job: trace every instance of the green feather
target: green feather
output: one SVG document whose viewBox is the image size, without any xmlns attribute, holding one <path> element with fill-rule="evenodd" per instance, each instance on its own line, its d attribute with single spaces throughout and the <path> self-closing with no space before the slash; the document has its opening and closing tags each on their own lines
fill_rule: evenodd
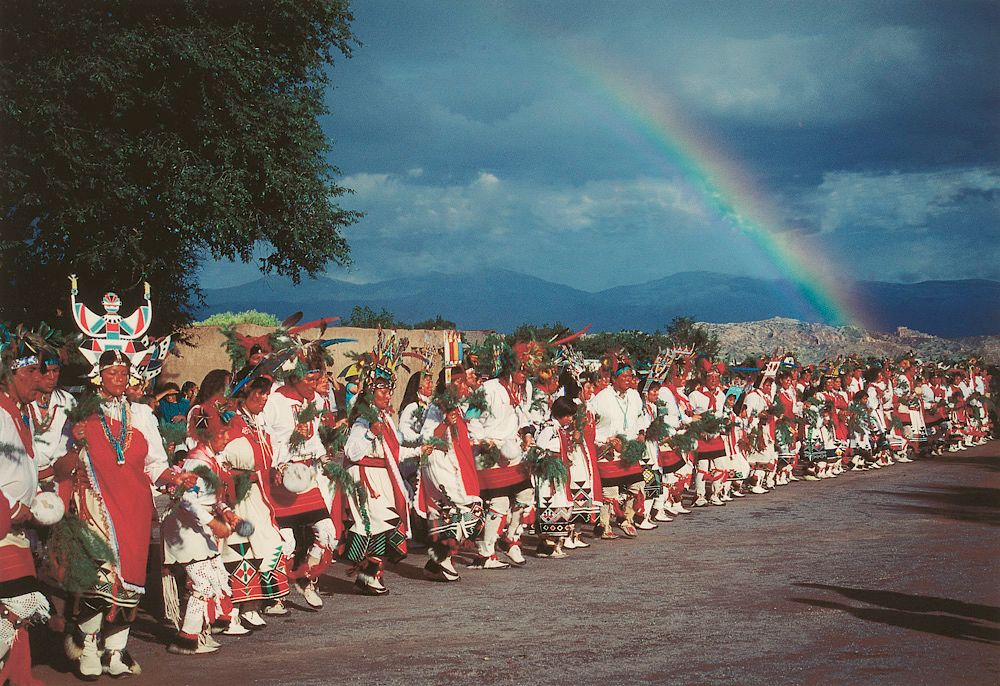
<svg viewBox="0 0 1000 686">
<path fill-rule="evenodd" d="M 646 447 L 644 442 L 638 440 L 626 438 L 623 434 L 618 436 L 622 444 L 622 450 L 619 459 L 626 464 L 631 465 L 637 464 L 642 460 L 645 455 Z"/>
<path fill-rule="evenodd" d="M 253 485 L 253 473 L 245 471 L 239 471 L 233 470 L 234 496 L 234 505 L 243 502 L 249 494 Z"/>
<path fill-rule="evenodd" d="M 216 493 L 221 485 L 221 481 L 214 471 L 204 465 L 198 465 L 190 471 L 205 482 L 208 494 Z"/>
<path fill-rule="evenodd" d="M 327 461 L 322 465 L 322 469 L 327 478 L 332 482 L 335 488 L 339 488 L 348 494 L 353 496 L 359 505 L 362 507 L 367 500 L 367 494 L 361 483 L 360 483 L 340 464 L 334 461 Z"/>
<path fill-rule="evenodd" d="M 569 478 L 568 471 L 560 456 L 550 451 L 542 449 L 533 445 L 527 452 L 525 459 L 529 472 L 540 481 L 549 481 L 556 485 L 565 484 Z"/>
<path fill-rule="evenodd" d="M 73 513 L 67 513 L 62 519 L 51 527 L 47 548 L 49 564 L 55 577 L 62 588 L 71 593 L 79 593 L 93 589 L 98 584 L 98 571 L 102 564 L 113 560 L 113 553 L 105 541 Z"/>
<path fill-rule="evenodd" d="M 92 391 L 86 391 L 78 397 L 75 406 L 66 411 L 67 423 L 75 424 L 101 412 L 101 400 L 97 393 Z"/>
<path fill-rule="evenodd" d="M 488 404 L 485 395 L 485 390 L 481 387 L 473 391 L 465 398 L 465 402 L 469 408 L 473 409 L 480 413 L 480 416 L 484 415 L 488 413 Z"/>
<path fill-rule="evenodd" d="M 486 469 L 494 467 L 501 463 L 504 459 L 500 450 L 495 444 L 488 443 L 484 443 L 479 446 L 479 453 L 477 457 L 477 464 L 479 469 Z"/>
</svg>

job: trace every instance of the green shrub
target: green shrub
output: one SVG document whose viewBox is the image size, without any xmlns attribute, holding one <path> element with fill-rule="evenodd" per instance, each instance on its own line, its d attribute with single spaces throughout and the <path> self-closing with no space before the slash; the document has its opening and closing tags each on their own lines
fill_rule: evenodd
<svg viewBox="0 0 1000 686">
<path fill-rule="evenodd" d="M 233 326 L 241 324 L 250 324 L 268 327 L 276 327 L 281 323 L 274 315 L 254 310 L 235 313 L 228 311 L 215 314 L 202 321 L 194 323 L 194 326 Z"/>
</svg>

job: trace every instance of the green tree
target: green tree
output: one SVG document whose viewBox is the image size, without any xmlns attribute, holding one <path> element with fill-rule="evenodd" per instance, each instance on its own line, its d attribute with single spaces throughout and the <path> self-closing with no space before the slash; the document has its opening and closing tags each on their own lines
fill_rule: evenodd
<svg viewBox="0 0 1000 686">
<path fill-rule="evenodd" d="M 452 321 L 444 319 L 439 313 L 435 319 L 430 319 L 415 323 L 412 328 L 417 329 L 440 330 L 453 330 L 457 329 L 456 323 Z"/>
<path fill-rule="evenodd" d="M 668 345 L 672 347 L 693 348 L 697 354 L 707 356 L 713 359 L 717 357 L 720 349 L 720 343 L 717 336 L 696 323 L 691 317 L 678 316 L 674 318 L 667 327 L 665 334 Z"/>
<path fill-rule="evenodd" d="M 410 328 L 409 326 L 396 320 L 393 313 L 384 308 L 377 313 L 368 306 L 360 306 L 356 305 L 353 309 L 351 315 L 342 323 L 346 326 L 362 328 L 377 328 L 380 326 L 384 329 L 393 329 Z"/>
<path fill-rule="evenodd" d="M 68 310 L 68 273 L 79 273 L 83 298 L 92 303 L 105 289 L 120 292 L 128 304 L 140 298 L 142 280 L 153 285 L 155 330 L 164 330 L 188 322 L 201 297 L 197 284 L 198 266 L 204 258 L 251 260 L 261 250 L 260 270 L 300 278 L 349 261 L 349 247 L 340 232 L 362 216 L 337 204 L 339 197 L 351 191 L 335 183 L 339 172 L 328 160 L 331 144 L 319 125 L 335 53 L 349 58 L 354 44 L 348 0 L 243 0 L 239 2 L 99 0 L 6 0 L 0 28 L 0 222 L 0 314 L 30 323 Z"/>
<path fill-rule="evenodd" d="M 559 321 L 552 325 L 546 324 L 536 325 L 525 323 L 517 327 L 513 333 L 507 336 L 508 343 L 513 344 L 519 342 L 525 342 L 533 340 L 544 342 L 562 337 L 573 332 Z"/>
<path fill-rule="evenodd" d="M 632 330 L 615 332 L 603 332 L 583 337 L 577 345 L 583 355 L 590 359 L 598 359 L 606 353 L 612 350 L 623 350 L 629 357 L 633 364 L 644 366 L 650 364 L 660 349 L 668 347 L 665 337 L 658 332 L 651 334 L 647 332 Z"/>
</svg>

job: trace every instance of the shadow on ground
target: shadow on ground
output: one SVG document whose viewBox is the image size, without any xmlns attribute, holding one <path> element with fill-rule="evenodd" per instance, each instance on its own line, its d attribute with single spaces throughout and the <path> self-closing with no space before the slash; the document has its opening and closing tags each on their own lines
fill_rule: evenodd
<svg viewBox="0 0 1000 686">
<path fill-rule="evenodd" d="M 968 465 L 992 472 L 1000 472 L 1000 456 L 994 455 L 987 456 L 975 455 L 969 455 L 963 452 L 953 454 L 949 453 L 933 459 L 942 463 Z"/>
<path fill-rule="evenodd" d="M 1000 624 L 1000 608 L 994 606 L 964 602 L 951 599 L 879 590 L 853 588 L 811 583 L 798 583 L 798 587 L 834 592 L 848 599 L 876 607 L 853 605 L 815 598 L 789 598 L 794 602 L 822 608 L 843 611 L 859 619 L 952 638 L 1000 646 L 1000 627 L 991 624 Z"/>
<path fill-rule="evenodd" d="M 964 522 L 982 523 L 993 526 L 1000 526 L 1000 488 L 972 487 L 932 487 L 906 491 L 868 491 L 871 493 L 892 498 L 900 498 L 912 501 L 908 503 L 882 503 L 882 507 L 898 512 L 905 512 L 932 517 L 946 518 Z"/>
</svg>

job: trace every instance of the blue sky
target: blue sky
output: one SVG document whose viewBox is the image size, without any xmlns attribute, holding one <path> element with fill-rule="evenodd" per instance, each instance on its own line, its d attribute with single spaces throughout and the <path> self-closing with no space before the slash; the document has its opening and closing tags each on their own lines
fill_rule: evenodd
<svg viewBox="0 0 1000 686">
<path fill-rule="evenodd" d="M 588 290 L 640 282 L 691 269 L 779 277 L 782 270 L 708 203 L 692 174 L 644 137 L 634 118 L 592 76 L 592 65 L 614 65 L 614 73 L 670 105 L 670 111 L 700 142 L 689 149 L 695 162 L 708 149 L 751 185 L 754 198 L 768 207 L 767 231 L 802 233 L 814 253 L 805 258 L 831 265 L 842 278 L 896 281 L 1000 277 L 1000 4 L 993 2 L 657 2 L 576 2 L 354 2 L 354 32 L 363 43 L 352 59 L 335 62 L 324 127 L 334 142 L 332 161 L 343 172 L 342 185 L 355 190 L 341 204 L 367 215 L 346 233 L 354 264 L 330 270 L 330 276 L 363 283 L 430 271 L 453 272 L 502 267 Z M 203 268 L 202 285 L 209 288 L 257 279 L 255 266 L 211 263 Z"/>
</svg>

